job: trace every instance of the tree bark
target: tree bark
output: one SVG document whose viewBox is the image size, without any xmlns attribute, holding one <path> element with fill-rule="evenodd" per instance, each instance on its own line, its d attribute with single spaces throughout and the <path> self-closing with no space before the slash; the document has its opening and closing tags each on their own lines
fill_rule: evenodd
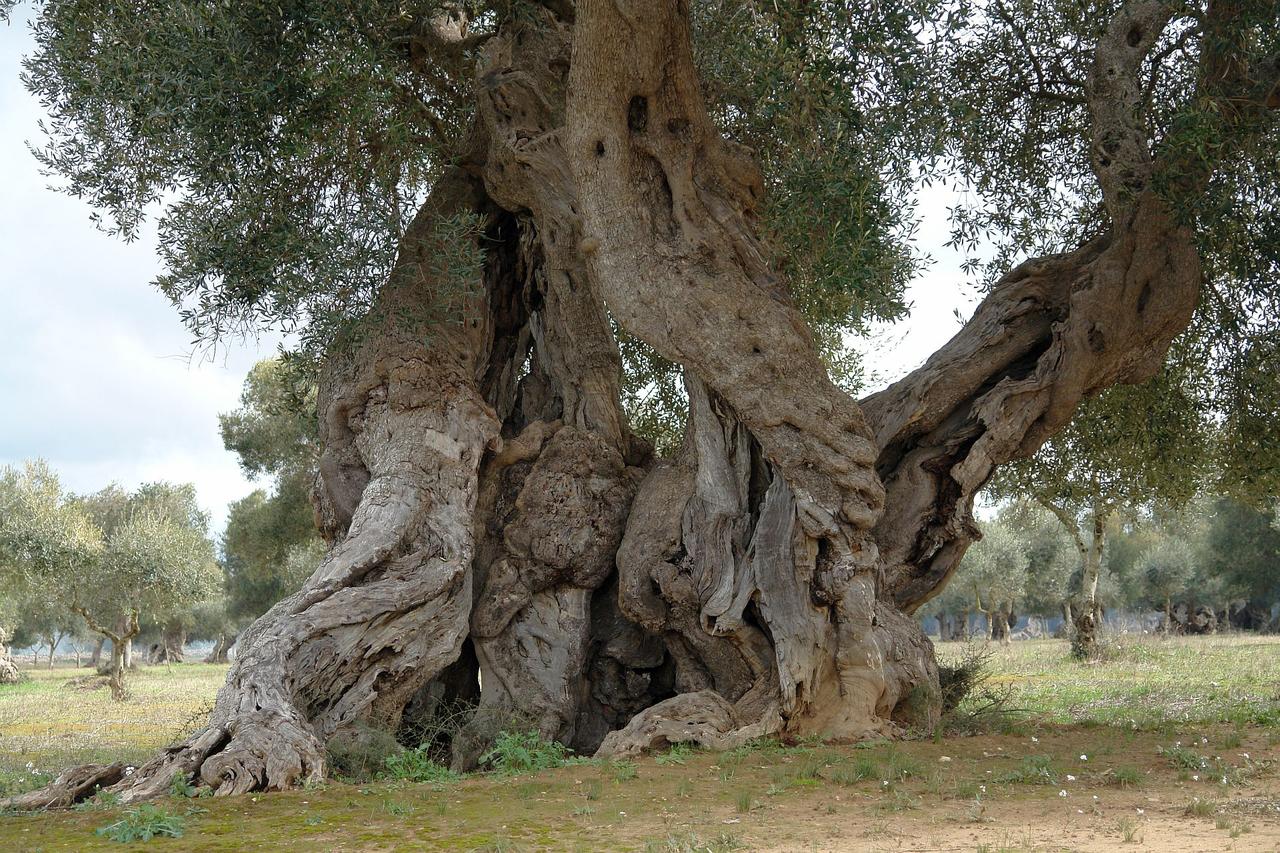
<svg viewBox="0 0 1280 853">
<path fill-rule="evenodd" d="M 110 640 L 112 645 L 111 659 L 107 674 L 113 698 L 117 701 L 123 701 L 127 696 L 125 673 L 130 664 L 129 655 L 132 638 L 139 633 L 139 615 L 137 611 L 132 611 L 120 618 L 114 631 L 96 622 L 90 612 L 74 601 L 71 605 L 71 610 L 84 618 L 88 627 L 105 639 Z"/>
<path fill-rule="evenodd" d="M 1084 562 L 1082 566 L 1081 582 L 1075 615 L 1074 632 L 1072 642 L 1073 655 L 1081 659 L 1091 659 L 1098 654 L 1098 632 L 1100 625 L 1100 608 L 1097 597 L 1097 591 L 1101 569 L 1101 560 L 1105 542 L 1106 513 L 1096 503 L 1090 510 L 1092 531 L 1084 552 Z"/>
<path fill-rule="evenodd" d="M 829 381 L 811 337 L 757 232 L 764 182 L 749 152 L 720 136 L 700 97 L 683 5 L 580 0 L 569 21 L 540 6 L 506 23 L 481 49 L 476 74 L 477 119 L 461 152 L 405 232 L 395 270 L 361 323 L 330 356 L 320 380 L 322 454 L 315 502 L 331 550 L 300 591 L 277 605 L 244 632 L 208 726 L 114 786 L 125 803 L 166 793 L 178 773 L 225 794 L 280 788 L 321 777 L 327 741 L 369 725 L 396 729 L 407 706 L 429 710 L 481 694 L 470 722 L 450 745 L 454 767 L 470 768 L 497 726 L 524 725 L 583 751 L 616 756 L 686 740 L 721 749 L 769 732 L 848 739 L 935 725 L 942 700 L 932 645 L 911 614 L 943 586 L 976 534 L 971 502 L 998 464 L 1033 453 L 1091 393 L 1151 376 L 1194 307 L 1200 274 L 1192 237 L 1135 175 L 1151 165 L 1140 158 L 1124 176 L 1123 200 L 1103 181 L 1114 225 L 1109 232 L 1066 254 L 1031 260 L 1004 276 L 962 331 L 916 372 L 859 404 Z M 629 431 L 619 403 L 620 362 L 604 304 L 619 324 L 683 368 L 690 408 L 684 444 L 673 460 L 658 460 Z M 472 217 L 484 233 L 482 268 L 460 286 L 438 262 L 449 223 Z M 1129 112 L 1093 107 L 1098 145 L 1136 133 Z M 1146 37 L 1114 69 L 1119 77 L 1136 74 L 1129 55 L 1150 49 Z M 1104 72 L 1115 60 L 1110 29 L 1097 55 Z"/>
<path fill-rule="evenodd" d="M 113 699 L 121 702 L 127 695 L 125 683 L 125 673 L 127 666 L 125 658 L 125 643 L 113 640 L 111 658 L 108 671 L 109 684 Z"/>
</svg>

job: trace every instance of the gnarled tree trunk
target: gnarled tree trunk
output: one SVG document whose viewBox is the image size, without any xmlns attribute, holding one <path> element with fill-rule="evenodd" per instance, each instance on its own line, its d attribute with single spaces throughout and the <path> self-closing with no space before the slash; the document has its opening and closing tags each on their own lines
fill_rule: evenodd
<svg viewBox="0 0 1280 853">
<path fill-rule="evenodd" d="M 829 381 L 809 332 L 757 233 L 764 182 L 749 152 L 720 136 L 699 96 L 685 7 L 653 0 L 579 0 L 569 17 L 541 7 L 510 20 L 481 49 L 476 79 L 477 119 L 462 152 L 405 233 L 397 266 L 366 319 L 324 367 L 320 401 L 323 453 L 315 498 L 332 549 L 302 590 L 274 607 L 243 634 L 208 727 L 114 786 L 125 802 L 162 794 L 179 772 L 223 794 L 284 787 L 322 775 L 327 741 L 458 701 L 478 701 L 478 711 L 452 744 L 455 767 L 470 767 L 497 726 L 528 725 L 581 751 L 620 755 L 683 740 L 721 748 L 770 732 L 849 739 L 936 724 L 941 698 L 933 647 L 911 614 L 944 585 L 977 532 L 971 502 L 998 464 L 1033 453 L 1091 393 L 1151 376 L 1193 311 L 1201 274 L 1191 237 L 1146 183 L 1152 163 L 1129 150 L 1146 139 L 1122 103 L 1161 22 L 1133 38 L 1122 14 L 1099 46 L 1093 115 L 1099 152 L 1099 168 L 1113 229 L 1069 253 L 1027 261 L 1001 279 L 968 324 L 917 372 L 859 402 Z M 618 401 L 620 364 L 605 305 L 623 328 L 683 367 L 690 408 L 685 440 L 675 458 L 659 460 L 630 433 Z M 484 263 L 471 282 L 454 282 L 438 262 L 442 225 L 464 214 L 482 224 Z"/>
<path fill-rule="evenodd" d="M 219 633 L 216 638 L 210 651 L 203 661 L 205 663 L 227 663 L 229 659 L 229 652 L 236 640 L 236 635 L 229 633 Z"/>
<path fill-rule="evenodd" d="M 185 626 L 179 621 L 171 620 L 163 626 L 160 642 L 154 645 L 150 657 L 150 663 L 155 664 L 163 663 L 167 664 L 184 662 L 184 650 L 187 638 Z"/>
</svg>

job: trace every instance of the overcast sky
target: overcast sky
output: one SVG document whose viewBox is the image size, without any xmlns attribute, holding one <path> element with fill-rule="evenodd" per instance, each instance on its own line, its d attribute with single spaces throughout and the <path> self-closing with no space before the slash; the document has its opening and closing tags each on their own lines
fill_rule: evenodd
<svg viewBox="0 0 1280 853">
<path fill-rule="evenodd" d="M 130 245 L 105 235 L 92 226 L 88 204 L 50 190 L 25 142 L 39 140 L 40 108 L 19 82 L 19 60 L 32 46 L 22 5 L 12 25 L 0 25 L 0 466 L 43 457 L 59 472 L 66 487 L 79 492 L 94 491 L 114 481 L 128 488 L 153 480 L 193 482 L 217 532 L 223 528 L 227 504 L 252 490 L 233 456 L 221 447 L 216 415 L 236 407 L 243 378 L 254 362 L 275 352 L 274 338 L 231 343 L 212 355 L 195 351 L 174 307 L 150 285 L 159 270 L 153 229 Z M 958 328 L 953 311 L 972 312 L 972 292 L 963 288 L 956 257 L 941 247 L 946 236 L 945 193 L 928 198 L 919 244 L 936 258 L 934 266 L 908 292 L 915 307 L 910 320 L 880 332 L 865 347 L 872 370 L 892 380 L 917 365 Z"/>
</svg>

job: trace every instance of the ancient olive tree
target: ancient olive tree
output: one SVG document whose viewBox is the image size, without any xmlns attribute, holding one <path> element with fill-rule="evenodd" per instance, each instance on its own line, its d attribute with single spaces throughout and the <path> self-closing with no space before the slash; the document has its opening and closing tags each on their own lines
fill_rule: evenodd
<svg viewBox="0 0 1280 853">
<path fill-rule="evenodd" d="M 157 202 L 166 272 L 158 283 L 206 338 L 260 323 L 285 324 L 317 367 L 320 453 L 314 503 L 330 549 L 305 584 L 247 629 L 207 727 L 119 783 L 125 801 L 161 793 L 180 772 L 224 794 L 288 786 L 323 774 L 326 741 L 357 726 L 397 727 L 443 700 L 474 701 L 483 712 L 452 744 L 455 766 L 473 764 L 486 734 L 480 721 L 534 708 L 537 730 L 580 751 L 620 755 L 678 740 L 720 747 L 771 732 L 849 739 L 937 722 L 939 686 L 933 651 L 911 614 L 944 585 L 977 533 L 971 502 L 998 466 L 1030 454 L 1069 422 L 1079 403 L 1111 385 L 1149 380 L 1195 314 L 1203 282 L 1270 306 L 1277 296 L 1262 264 L 1220 267 L 1215 234 L 1236 226 L 1235 253 L 1268 258 L 1250 210 L 1274 210 L 1277 20 L 1271 2 L 969 0 L 890 3 L 613 0 L 476 3 L 47 1 L 38 5 L 25 79 L 49 113 L 41 162 L 104 211 L 106 227 L 129 236 Z M 903 312 L 902 289 L 916 264 L 906 195 L 919 174 L 964 181 L 981 203 L 958 216 L 959 235 L 1004 234 L 1007 260 L 972 319 L 918 371 L 860 401 L 833 382 L 828 367 L 846 365 L 842 331 Z M 659 455 L 628 419 L 622 393 L 644 369 L 683 384 L 680 442 Z M 45 801 L 62 803 L 78 789 L 67 779 Z"/>
</svg>

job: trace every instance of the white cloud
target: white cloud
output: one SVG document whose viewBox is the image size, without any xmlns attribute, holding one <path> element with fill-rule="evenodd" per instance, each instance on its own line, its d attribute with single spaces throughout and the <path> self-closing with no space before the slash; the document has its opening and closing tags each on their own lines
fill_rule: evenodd
<svg viewBox="0 0 1280 853">
<path fill-rule="evenodd" d="M 25 141 L 39 141 L 40 108 L 18 81 L 19 58 L 31 45 L 24 23 L 0 28 L 0 256 L 5 260 L 0 270 L 0 465 L 35 457 L 46 458 L 73 491 L 92 491 L 114 481 L 128 487 L 156 479 L 195 483 L 202 506 L 213 514 L 215 530 L 222 527 L 227 504 L 255 487 L 241 475 L 235 456 L 222 449 L 216 414 L 235 408 L 245 373 L 255 361 L 274 352 L 274 339 L 234 345 L 219 352 L 216 359 L 192 358 L 192 346 L 173 306 L 149 284 L 159 271 L 153 228 L 128 245 L 93 228 L 86 203 L 49 190 Z"/>
</svg>

